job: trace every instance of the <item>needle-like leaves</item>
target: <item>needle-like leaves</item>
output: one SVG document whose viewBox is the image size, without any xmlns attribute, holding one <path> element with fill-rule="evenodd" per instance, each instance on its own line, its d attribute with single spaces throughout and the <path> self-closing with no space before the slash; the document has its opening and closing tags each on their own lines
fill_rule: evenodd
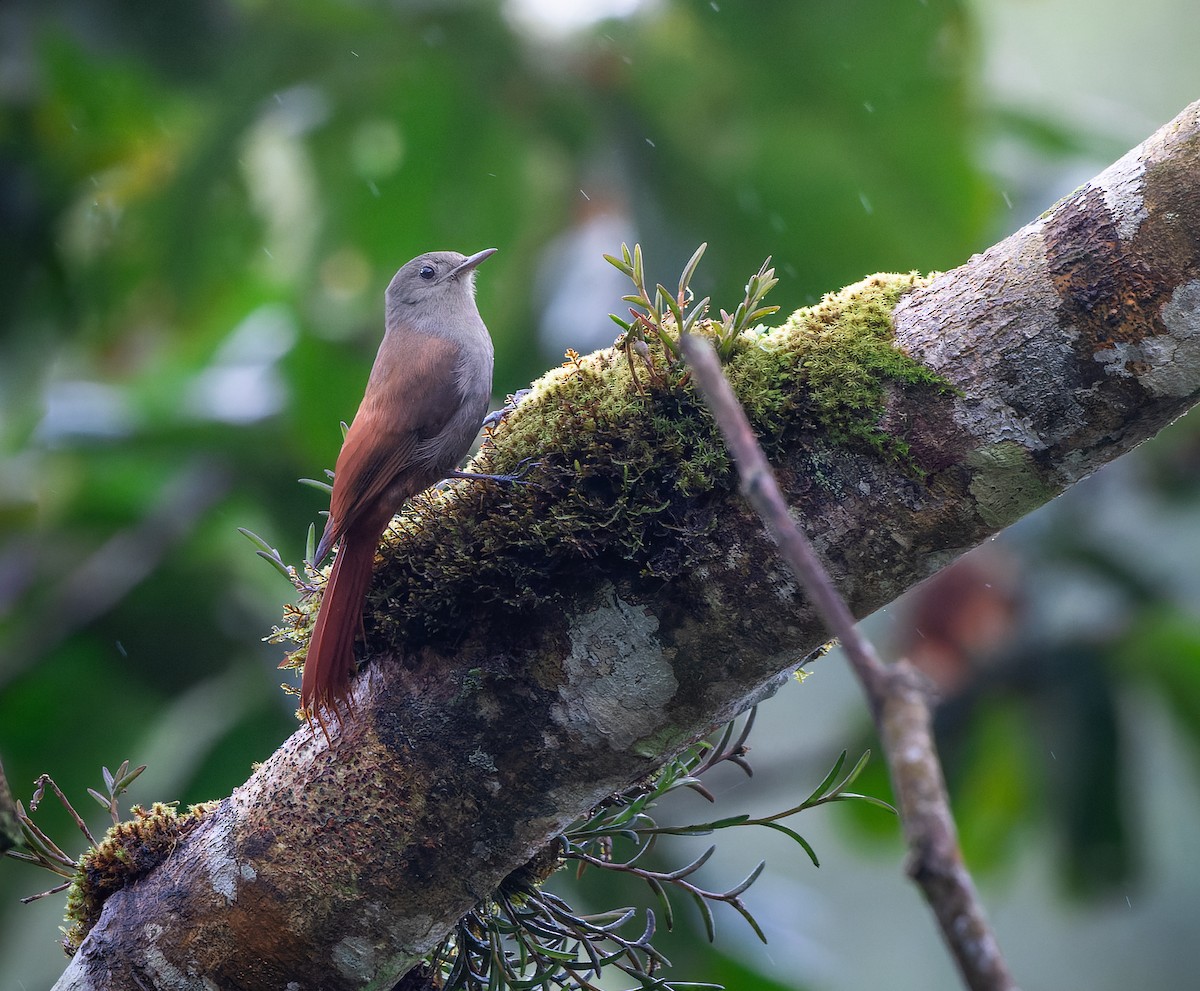
<svg viewBox="0 0 1200 991">
<path fill-rule="evenodd" d="M 658 825 L 658 804 L 669 794 L 686 788 L 714 800 L 699 778 L 724 762 L 735 765 L 748 776 L 753 773 L 746 757 L 756 711 L 752 710 L 739 729 L 736 721 L 727 725 L 715 742 L 701 741 L 664 766 L 653 780 L 616 796 L 567 829 L 557 840 L 557 852 L 564 863 L 575 861 L 579 875 L 586 867 L 641 878 L 657 901 L 656 911 L 646 910 L 643 931 L 636 938 L 622 935 L 623 928 L 635 921 L 636 909 L 624 908 L 593 916 L 578 916 L 562 898 L 524 882 L 498 892 L 492 902 L 478 907 L 429 958 L 429 968 L 442 975 L 446 991 L 600 991 L 601 973 L 614 969 L 637 982 L 635 988 L 668 991 L 719 987 L 670 981 L 658 972 L 670 964 L 653 945 L 657 917 L 671 930 L 677 921 L 672 896 L 681 894 L 695 905 L 709 940 L 716 939 L 715 904 L 726 904 L 742 916 L 761 941 L 766 942 L 764 931 L 742 898 L 766 867 L 762 861 L 741 882 L 726 890 L 704 888 L 695 880 L 716 854 L 715 844 L 679 868 L 656 869 L 649 855 L 661 836 L 696 836 L 756 824 L 790 837 L 816 865 L 814 848 L 796 831 L 778 820 L 822 804 L 860 798 L 847 790 L 866 764 L 867 753 L 843 776 L 847 754 L 840 755 L 827 775 L 799 806 L 759 819 L 743 813 L 686 825 Z M 641 258 L 636 247 L 633 253 L 624 247 L 620 263 L 634 271 Z M 688 265 L 693 270 L 700 250 Z M 604 987 L 613 986 L 605 976 Z"/>
</svg>

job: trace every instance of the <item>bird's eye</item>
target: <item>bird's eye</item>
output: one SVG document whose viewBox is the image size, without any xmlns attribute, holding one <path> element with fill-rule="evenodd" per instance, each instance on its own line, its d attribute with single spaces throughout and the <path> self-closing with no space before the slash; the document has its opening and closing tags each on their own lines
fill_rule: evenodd
<svg viewBox="0 0 1200 991">
<path fill-rule="evenodd" d="M 420 269 L 419 274 L 422 279 L 427 281 L 432 279 L 435 274 L 435 269 L 429 265 L 425 265 Z"/>
</svg>

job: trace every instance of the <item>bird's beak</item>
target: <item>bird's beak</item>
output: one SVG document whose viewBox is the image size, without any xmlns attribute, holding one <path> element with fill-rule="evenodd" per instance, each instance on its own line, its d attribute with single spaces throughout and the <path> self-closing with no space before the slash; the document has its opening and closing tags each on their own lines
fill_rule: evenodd
<svg viewBox="0 0 1200 991">
<path fill-rule="evenodd" d="M 472 270 L 485 260 L 497 252 L 498 248 L 486 248 L 468 257 L 462 262 L 454 268 L 448 272 L 445 278 L 447 280 L 456 278 L 465 272 Z"/>
</svg>

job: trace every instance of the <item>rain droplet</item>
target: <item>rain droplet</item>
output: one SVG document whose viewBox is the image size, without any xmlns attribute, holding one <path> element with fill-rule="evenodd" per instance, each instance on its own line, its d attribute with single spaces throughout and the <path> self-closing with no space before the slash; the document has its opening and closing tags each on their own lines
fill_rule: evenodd
<svg viewBox="0 0 1200 991">
<path fill-rule="evenodd" d="M 654 141 L 647 137 L 646 142 L 650 147 L 655 148 L 656 146 Z"/>
<path fill-rule="evenodd" d="M 582 188 L 579 190 L 584 199 L 590 202 L 590 198 Z"/>
<path fill-rule="evenodd" d="M 865 193 L 861 192 L 859 194 L 859 198 L 865 212 L 869 215 L 873 213 L 873 206 Z"/>
<path fill-rule="evenodd" d="M 1002 190 L 1001 194 L 1004 201 L 1006 205 L 1009 209 L 1013 209 L 1013 204 L 1010 196 L 1007 190 Z"/>
</svg>

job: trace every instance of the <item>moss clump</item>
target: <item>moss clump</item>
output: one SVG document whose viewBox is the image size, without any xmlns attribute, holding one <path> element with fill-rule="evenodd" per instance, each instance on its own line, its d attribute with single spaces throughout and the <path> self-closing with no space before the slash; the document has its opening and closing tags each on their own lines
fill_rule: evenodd
<svg viewBox="0 0 1200 991">
<path fill-rule="evenodd" d="M 89 850 L 80 858 L 77 875 L 68 892 L 66 920 L 72 925 L 64 932 L 63 947 L 70 956 L 74 954 L 99 918 L 105 899 L 150 872 L 172 852 L 179 840 L 194 828 L 216 806 L 216 802 L 190 806 L 186 813 L 180 815 L 173 805 L 156 803 L 148 810 L 136 805 L 131 808 L 132 819 L 112 826 L 97 846 Z"/>
<path fill-rule="evenodd" d="M 513 627 L 515 619 L 592 586 L 587 577 L 598 569 L 617 582 L 623 577 L 671 580 L 721 552 L 720 522 L 734 474 L 715 425 L 682 368 L 652 339 L 637 353 L 606 349 L 569 360 L 534 383 L 532 391 L 486 443 L 471 467 L 478 472 L 511 472 L 526 458 L 538 462 L 524 487 L 460 481 L 412 500 L 390 528 L 365 623 L 369 641 L 378 650 L 384 641 L 414 649 L 423 644 L 460 642 L 465 629 L 482 636 Z M 904 439 L 880 429 L 889 390 L 946 391 L 946 384 L 895 346 L 890 315 L 900 297 L 925 282 L 919 275 L 876 275 L 795 313 L 780 328 L 746 330 L 737 340 L 726 371 L 769 453 L 802 448 L 818 453 L 841 444 L 900 463 L 919 476 Z M 307 639 L 308 608 L 290 614 L 285 632 L 300 643 Z M 701 322 L 698 333 L 715 334 L 714 326 Z"/>
<path fill-rule="evenodd" d="M 813 429 L 834 443 L 862 447 L 905 461 L 912 469 L 906 441 L 879 428 L 889 386 L 924 387 L 944 392 L 947 383 L 895 346 L 891 314 L 902 295 L 926 283 L 926 278 L 913 274 L 877 274 L 823 298 L 818 305 L 796 311 L 784 324 L 755 336 L 743 335 L 743 347 L 726 372 L 763 441 L 785 441 L 791 427 Z"/>
</svg>

